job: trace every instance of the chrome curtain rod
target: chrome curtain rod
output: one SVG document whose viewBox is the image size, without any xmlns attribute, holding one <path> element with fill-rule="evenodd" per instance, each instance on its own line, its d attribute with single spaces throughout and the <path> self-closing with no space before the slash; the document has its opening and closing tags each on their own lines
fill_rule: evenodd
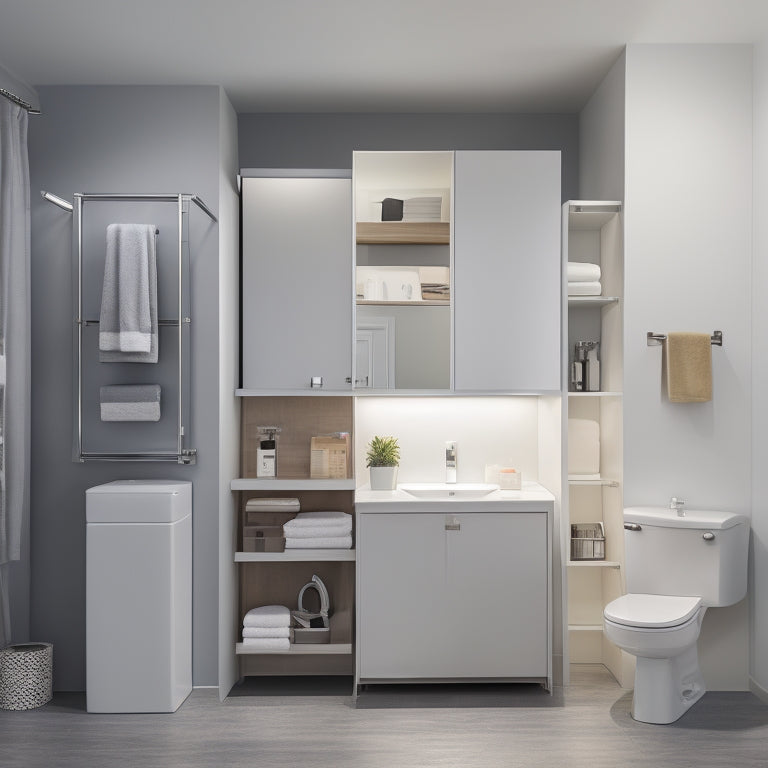
<svg viewBox="0 0 768 768">
<path fill-rule="evenodd" d="M 31 104 L 20 97 L 4 88 L 0 87 L 0 95 L 1 95 L 24 109 L 31 114 L 41 114 L 41 110 L 35 108 Z"/>
<path fill-rule="evenodd" d="M 177 202 L 180 194 L 134 194 L 112 193 L 99 194 L 85 193 L 75 193 L 75 197 L 84 200 L 119 201 L 160 201 Z M 49 192 L 41 190 L 40 195 L 48 201 L 69 212 L 73 212 L 73 204 L 66 200 Z M 217 218 L 200 197 L 196 195 L 182 193 L 181 196 L 193 202 L 215 222 L 217 222 Z"/>
</svg>

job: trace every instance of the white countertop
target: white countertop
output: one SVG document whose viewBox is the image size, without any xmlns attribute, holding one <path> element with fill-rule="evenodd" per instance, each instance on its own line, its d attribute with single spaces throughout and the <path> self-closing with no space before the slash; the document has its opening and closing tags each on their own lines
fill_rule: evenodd
<svg viewBox="0 0 768 768">
<path fill-rule="evenodd" d="M 371 491 L 369 484 L 355 489 L 355 505 L 358 513 L 409 512 L 447 512 L 454 513 L 481 512 L 552 512 L 554 507 L 554 496 L 546 488 L 535 482 L 523 481 L 521 490 L 496 490 L 478 499 L 419 499 L 399 489 L 391 491 Z"/>
</svg>

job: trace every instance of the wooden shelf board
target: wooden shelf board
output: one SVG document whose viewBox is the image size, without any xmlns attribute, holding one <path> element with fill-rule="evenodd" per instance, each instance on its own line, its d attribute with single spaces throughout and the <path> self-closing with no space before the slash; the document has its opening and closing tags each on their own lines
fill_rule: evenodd
<svg viewBox="0 0 768 768">
<path fill-rule="evenodd" d="M 450 244 L 450 224 L 446 222 L 404 222 L 356 222 L 356 242 L 360 244 Z"/>
<path fill-rule="evenodd" d="M 283 552 L 235 552 L 234 558 L 235 562 L 319 562 L 356 561 L 356 552 L 353 548 L 349 550 L 329 549 L 290 549 Z"/>
<path fill-rule="evenodd" d="M 321 490 L 325 491 L 336 490 L 355 490 L 356 482 L 354 478 L 338 479 L 281 478 L 238 478 L 231 480 L 230 487 L 232 491 L 265 490 Z"/>
<path fill-rule="evenodd" d="M 254 648 L 243 643 L 237 643 L 235 651 L 237 655 L 317 655 L 352 654 L 352 643 L 307 644 L 291 644 L 289 650 L 271 650 Z"/>
<path fill-rule="evenodd" d="M 450 306 L 450 300 L 426 300 L 404 301 L 384 301 L 357 299 L 355 304 L 360 305 L 391 306 Z"/>
</svg>

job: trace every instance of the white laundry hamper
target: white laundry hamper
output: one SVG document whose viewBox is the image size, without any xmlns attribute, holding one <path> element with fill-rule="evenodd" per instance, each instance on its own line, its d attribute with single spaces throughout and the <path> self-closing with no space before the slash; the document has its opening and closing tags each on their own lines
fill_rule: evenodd
<svg viewBox="0 0 768 768">
<path fill-rule="evenodd" d="M 48 643 L 26 643 L 12 645 L 0 650 L 0 709 L 11 710 L 26 710 L 40 707 L 52 699 L 53 668 L 53 645 Z"/>
</svg>

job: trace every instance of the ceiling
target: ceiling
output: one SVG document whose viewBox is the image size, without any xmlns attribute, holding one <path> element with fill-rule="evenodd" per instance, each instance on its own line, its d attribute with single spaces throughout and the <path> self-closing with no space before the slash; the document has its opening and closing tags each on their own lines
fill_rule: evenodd
<svg viewBox="0 0 768 768">
<path fill-rule="evenodd" d="M 145 85 L 222 84 L 238 112 L 573 112 L 582 107 L 627 43 L 750 43 L 768 39 L 768 0 L 369 0 L 66 0 L 0 0 L 0 64 L 31 85 Z"/>
</svg>

